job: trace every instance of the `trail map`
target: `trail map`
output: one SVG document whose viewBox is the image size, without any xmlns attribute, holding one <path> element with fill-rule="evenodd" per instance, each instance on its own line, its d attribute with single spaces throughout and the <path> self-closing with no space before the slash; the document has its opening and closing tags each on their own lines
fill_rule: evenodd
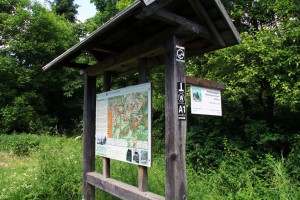
<svg viewBox="0 0 300 200">
<path fill-rule="evenodd" d="M 147 83 L 104 93 L 97 95 L 96 112 L 96 155 L 98 155 L 114 159 L 136 164 L 150 167 L 151 163 L 151 84 Z"/>
</svg>

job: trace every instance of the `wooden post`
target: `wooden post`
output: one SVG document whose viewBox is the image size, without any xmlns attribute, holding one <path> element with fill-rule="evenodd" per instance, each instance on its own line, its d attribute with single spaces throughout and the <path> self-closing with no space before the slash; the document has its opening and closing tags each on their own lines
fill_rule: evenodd
<svg viewBox="0 0 300 200">
<path fill-rule="evenodd" d="M 185 83 L 186 79 L 185 72 L 185 59 L 184 48 L 179 48 L 183 46 L 183 41 L 173 36 L 166 40 L 165 47 L 165 128 L 166 150 L 166 193 L 165 191 L 166 200 L 183 200 L 187 199 L 187 190 L 186 169 L 185 156 L 186 134 L 186 120 L 183 116 L 179 116 L 179 111 L 182 113 L 182 110 L 179 110 L 179 101 L 178 98 L 180 85 L 184 91 L 185 96 Z"/>
<path fill-rule="evenodd" d="M 83 195 L 82 199 L 87 200 L 95 200 L 95 187 L 87 182 L 87 173 L 95 171 L 95 119 L 96 97 L 96 77 L 92 76 L 88 76 L 87 73 L 84 73 L 85 84 L 84 85 L 84 93 L 83 128 Z"/>
<path fill-rule="evenodd" d="M 148 190 L 148 174 L 147 167 L 138 165 L 138 185 L 139 191 L 143 192 L 147 192 Z M 139 83 L 145 83 L 148 81 L 147 74 L 147 60 L 145 59 L 139 59 Z"/>
<path fill-rule="evenodd" d="M 102 166 L 103 176 L 106 178 L 110 178 L 110 158 L 103 157 L 103 168 Z M 111 73 L 109 72 L 104 72 L 104 84 L 103 88 L 104 92 L 106 92 L 110 90 L 111 86 Z"/>
</svg>

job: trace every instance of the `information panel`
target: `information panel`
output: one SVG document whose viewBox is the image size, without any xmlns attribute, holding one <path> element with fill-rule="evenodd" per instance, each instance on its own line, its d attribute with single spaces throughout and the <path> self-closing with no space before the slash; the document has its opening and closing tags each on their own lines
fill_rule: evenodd
<svg viewBox="0 0 300 200">
<path fill-rule="evenodd" d="M 211 115 L 218 116 L 222 116 L 221 94 L 221 91 L 219 90 L 200 87 L 191 86 L 191 113 L 194 114 Z"/>
<path fill-rule="evenodd" d="M 96 155 L 139 165 L 150 167 L 151 165 L 151 87 L 151 83 L 146 83 L 138 85 L 124 88 L 99 94 L 97 94 L 96 105 Z"/>
</svg>

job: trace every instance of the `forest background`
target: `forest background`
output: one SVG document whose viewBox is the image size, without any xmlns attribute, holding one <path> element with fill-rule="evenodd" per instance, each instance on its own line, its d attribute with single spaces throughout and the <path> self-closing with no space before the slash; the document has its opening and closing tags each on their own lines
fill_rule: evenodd
<svg viewBox="0 0 300 200">
<path fill-rule="evenodd" d="M 187 75 L 223 82 L 228 86 L 222 93 L 223 117 L 202 116 L 188 114 L 187 141 L 187 164 L 195 174 L 205 176 L 208 183 L 218 175 L 220 187 L 218 195 L 232 194 L 234 198 L 239 194 L 237 188 L 245 188 L 248 195 L 261 197 L 267 194 L 266 190 L 278 187 L 285 190 L 277 194 L 280 199 L 291 199 L 300 197 L 299 191 L 300 157 L 300 49 L 299 44 L 300 24 L 299 20 L 300 12 L 300 0 L 231 0 L 222 2 L 242 37 L 242 44 L 193 58 L 187 61 Z M 43 73 L 42 67 L 96 29 L 118 12 L 134 1 L 130 0 L 91 0 L 98 11 L 94 17 L 82 22 L 76 20 L 78 6 L 71 0 L 49 0 L 50 8 L 46 8 L 34 0 L 0 0 L 0 129 L 1 133 L 0 146 L 5 150 L 16 148 L 19 154 L 27 154 L 28 148 L 39 146 L 39 142 L 32 142 L 20 139 L 21 143 L 17 143 L 16 136 L 20 134 L 49 135 L 73 137 L 82 134 L 83 78 L 77 70 L 65 69 Z M 164 82 L 163 65 L 150 71 L 149 80 L 154 83 L 153 102 L 153 129 L 154 151 L 159 155 L 164 155 L 164 87 L 160 83 Z M 119 88 L 138 83 L 138 75 L 132 75 L 113 79 L 113 88 Z M 80 62 L 93 62 L 88 56 L 82 56 Z M 97 83 L 99 94 L 101 91 L 102 79 L 98 78 Z M 292 187 L 273 186 L 276 181 Z M 15 143 L 4 143 L 13 139 Z"/>
</svg>

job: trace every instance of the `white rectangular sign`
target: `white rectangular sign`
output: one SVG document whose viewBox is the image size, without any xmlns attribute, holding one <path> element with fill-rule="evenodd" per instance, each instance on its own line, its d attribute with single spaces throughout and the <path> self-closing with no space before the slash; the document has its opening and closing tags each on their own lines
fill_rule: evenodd
<svg viewBox="0 0 300 200">
<path fill-rule="evenodd" d="M 151 87 L 151 83 L 146 83 L 138 85 L 124 88 L 99 94 L 97 94 L 96 105 L 96 155 L 144 166 L 151 167 Z"/>
<path fill-rule="evenodd" d="M 192 114 L 211 115 L 218 116 L 222 116 L 221 94 L 221 91 L 219 90 L 200 87 L 191 86 L 191 112 Z"/>
</svg>

